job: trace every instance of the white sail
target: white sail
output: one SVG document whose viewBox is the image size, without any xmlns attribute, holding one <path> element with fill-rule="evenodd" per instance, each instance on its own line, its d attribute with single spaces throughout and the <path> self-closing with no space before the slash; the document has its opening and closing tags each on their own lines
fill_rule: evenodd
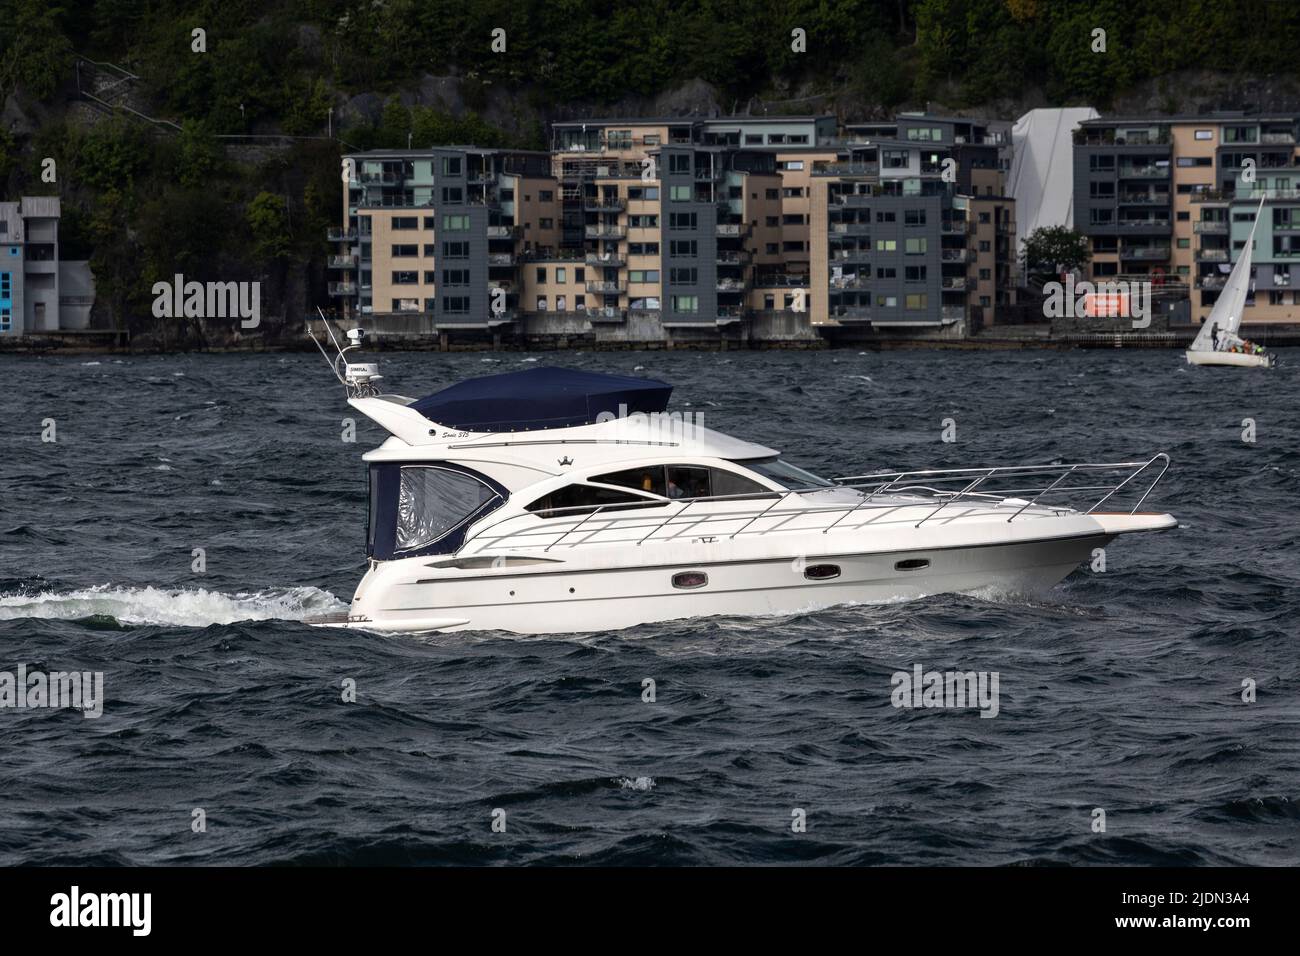
<svg viewBox="0 0 1300 956">
<path fill-rule="evenodd" d="M 1245 303 L 1251 280 L 1252 249 L 1256 230 L 1264 209 L 1264 200 L 1262 197 L 1255 219 L 1242 252 L 1226 280 L 1219 296 L 1189 349 L 1193 351 L 1215 351 L 1215 329 L 1217 329 L 1219 346 L 1225 348 L 1235 340 L 1242 321 Z"/>
</svg>

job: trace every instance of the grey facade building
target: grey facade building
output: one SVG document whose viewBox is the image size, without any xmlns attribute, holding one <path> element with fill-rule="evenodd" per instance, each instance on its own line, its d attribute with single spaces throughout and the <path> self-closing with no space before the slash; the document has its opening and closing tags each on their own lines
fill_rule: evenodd
<svg viewBox="0 0 1300 956">
<path fill-rule="evenodd" d="M 94 282 L 86 261 L 65 261 L 60 258 L 58 232 L 61 207 L 58 197 L 22 197 L 19 202 L 0 203 L 0 336 L 18 337 L 46 332 L 74 331 L 87 329 L 94 300 Z"/>
</svg>

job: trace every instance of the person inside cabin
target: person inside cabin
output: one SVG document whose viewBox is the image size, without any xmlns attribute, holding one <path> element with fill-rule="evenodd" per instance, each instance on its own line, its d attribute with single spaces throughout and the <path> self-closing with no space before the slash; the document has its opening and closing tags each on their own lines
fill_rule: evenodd
<svg viewBox="0 0 1300 956">
<path fill-rule="evenodd" d="M 685 495 L 685 491 L 670 477 L 667 483 L 667 496 L 674 499 L 681 498 Z"/>
</svg>

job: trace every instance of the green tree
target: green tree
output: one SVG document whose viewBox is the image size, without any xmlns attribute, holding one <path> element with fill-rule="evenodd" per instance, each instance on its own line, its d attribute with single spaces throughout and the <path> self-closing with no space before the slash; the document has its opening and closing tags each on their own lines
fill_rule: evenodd
<svg viewBox="0 0 1300 956">
<path fill-rule="evenodd" d="M 1054 274 L 1059 266 L 1069 270 L 1077 268 L 1089 261 L 1090 253 L 1087 237 L 1065 226 L 1046 226 L 1035 230 L 1025 239 L 1022 255 L 1027 271 L 1036 274 Z"/>
<path fill-rule="evenodd" d="M 252 253 L 256 261 L 264 265 L 285 261 L 290 254 L 291 240 L 287 224 L 287 208 L 284 198 L 278 195 L 262 191 L 247 205 L 246 222 L 253 239 Z"/>
</svg>

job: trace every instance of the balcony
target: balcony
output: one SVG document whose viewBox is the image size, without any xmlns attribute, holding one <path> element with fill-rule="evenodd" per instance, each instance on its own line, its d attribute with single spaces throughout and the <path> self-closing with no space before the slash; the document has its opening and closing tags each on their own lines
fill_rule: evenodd
<svg viewBox="0 0 1300 956">
<path fill-rule="evenodd" d="M 851 291 L 868 289 L 870 285 L 870 280 L 869 276 L 862 276 L 853 275 L 847 276 L 830 277 L 830 289 L 838 291 Z"/>
<path fill-rule="evenodd" d="M 332 242 L 353 241 L 357 240 L 357 233 L 355 229 L 336 227 L 329 227 L 327 230 L 327 239 Z"/>
<path fill-rule="evenodd" d="M 717 223 L 715 227 L 715 235 L 719 237 L 738 237 L 747 232 L 748 226 L 743 223 Z"/>
<path fill-rule="evenodd" d="M 585 227 L 585 237 L 591 239 L 623 239 L 626 235 L 626 227 L 614 225 L 589 225 Z"/>
<path fill-rule="evenodd" d="M 1207 274 L 1198 277 L 1196 281 L 1196 287 L 1201 289 L 1210 290 L 1219 290 L 1223 288 L 1226 280 L 1225 276 L 1220 275 Z"/>
<path fill-rule="evenodd" d="M 512 266 L 515 262 L 515 257 L 513 253 L 488 253 L 487 260 L 489 266 Z"/>
<path fill-rule="evenodd" d="M 959 277 L 945 276 L 942 279 L 942 289 L 945 291 L 965 291 L 968 287 L 969 282 L 968 278 L 964 276 Z"/>
<path fill-rule="evenodd" d="M 830 310 L 830 316 L 836 319 L 850 321 L 859 321 L 870 320 L 873 316 L 873 309 L 869 306 L 841 306 Z"/>
<path fill-rule="evenodd" d="M 631 308 L 628 311 L 629 318 L 636 319 L 658 319 L 661 314 L 661 309 Z"/>
<path fill-rule="evenodd" d="M 1170 196 L 1166 193 L 1155 194 L 1141 193 L 1136 194 L 1125 194 L 1120 196 L 1118 202 L 1121 205 L 1168 205 L 1170 202 Z"/>
<path fill-rule="evenodd" d="M 835 262 L 848 263 L 853 262 L 862 263 L 870 261 L 872 251 L 869 249 L 853 248 L 855 249 L 845 249 L 833 250 L 831 257 L 831 261 Z"/>
<path fill-rule="evenodd" d="M 1261 144 L 1266 145 L 1285 145 L 1294 144 L 1296 140 L 1294 133 L 1288 132 L 1270 132 L 1261 134 Z"/>
<path fill-rule="evenodd" d="M 1167 246 L 1158 246 L 1154 247 L 1122 248 L 1118 256 L 1122 259 L 1152 261 L 1168 260 L 1171 249 Z"/>
<path fill-rule="evenodd" d="M 626 315 L 624 310 L 614 307 L 588 307 L 585 311 L 588 319 L 593 322 L 619 322 L 623 321 Z"/>
<path fill-rule="evenodd" d="M 949 322 L 959 321 L 965 318 L 965 308 L 961 306 L 953 306 L 946 305 L 941 306 L 940 315 L 942 321 Z"/>
<path fill-rule="evenodd" d="M 971 260 L 971 250 L 965 249 L 945 249 L 941 249 L 941 262 L 950 262 L 963 263 Z"/>
<path fill-rule="evenodd" d="M 971 230 L 972 222 L 966 219 L 941 220 L 940 229 L 941 233 L 946 234 L 966 234 Z"/>
<path fill-rule="evenodd" d="M 587 253 L 584 260 L 588 266 L 599 267 L 622 267 L 626 262 L 626 257 L 615 253 Z"/>
<path fill-rule="evenodd" d="M 586 290 L 591 293 L 608 294 L 617 294 L 626 291 L 626 282 L 618 280 L 607 281 L 603 280 L 585 282 Z"/>
<path fill-rule="evenodd" d="M 842 235 L 860 235 L 869 234 L 871 227 L 870 222 L 834 222 L 830 224 L 830 230 L 833 234 Z"/>
<path fill-rule="evenodd" d="M 471 185 L 482 185 L 493 184 L 497 182 L 498 178 L 496 172 L 486 171 L 475 171 L 467 174 L 467 183 Z"/>
<path fill-rule="evenodd" d="M 1118 170 L 1119 179 L 1160 179 L 1169 178 L 1171 169 L 1167 166 L 1147 165 L 1134 165 L 1120 164 Z"/>
<path fill-rule="evenodd" d="M 1229 222 L 1221 220 L 1199 220 L 1193 223 L 1193 229 L 1195 233 L 1218 234 L 1227 234 Z"/>
<path fill-rule="evenodd" d="M 350 282 L 333 282 L 328 284 L 328 294 L 333 297 L 348 297 L 358 294 L 358 287 L 356 283 Z"/>
<path fill-rule="evenodd" d="M 627 203 L 626 199 L 615 197 L 583 196 L 583 208 L 588 211 L 599 212 L 620 212 L 626 209 Z"/>
<path fill-rule="evenodd" d="M 331 269 L 355 269 L 358 265 L 359 256 L 355 255 L 331 255 L 327 257 L 327 267 Z"/>
<path fill-rule="evenodd" d="M 723 250 L 717 250 L 715 257 L 715 263 L 722 265 L 743 265 L 749 263 L 752 257 L 748 251 Z"/>
<path fill-rule="evenodd" d="M 1170 225 L 1169 219 L 1141 218 L 1139 219 L 1123 219 L 1118 221 L 1117 225 L 1120 229 L 1133 230 L 1150 230 L 1154 229 L 1161 230 L 1167 230 Z"/>
<path fill-rule="evenodd" d="M 499 289 L 509 293 L 515 292 L 515 284 L 513 280 L 495 279 L 488 279 L 488 290 L 495 290 Z"/>
<path fill-rule="evenodd" d="M 1227 249 L 1206 248 L 1202 247 L 1197 249 L 1196 254 L 1196 258 L 1201 261 L 1220 262 L 1225 262 L 1229 261 L 1229 253 Z"/>
<path fill-rule="evenodd" d="M 813 168 L 812 175 L 817 176 L 874 176 L 879 174 L 880 167 L 878 162 L 850 162 L 846 163 L 826 163 Z"/>
<path fill-rule="evenodd" d="M 748 283 L 740 280 L 725 278 L 720 278 L 716 280 L 716 291 L 731 293 L 742 292 L 748 287 Z"/>
</svg>

